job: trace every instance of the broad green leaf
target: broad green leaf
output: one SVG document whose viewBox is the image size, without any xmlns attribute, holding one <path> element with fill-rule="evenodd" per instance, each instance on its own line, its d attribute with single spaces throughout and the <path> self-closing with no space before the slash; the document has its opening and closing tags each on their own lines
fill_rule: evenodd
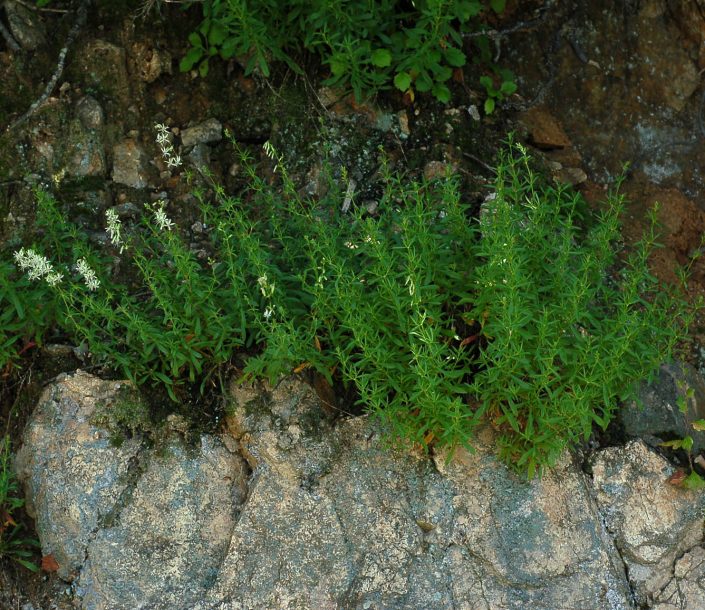
<svg viewBox="0 0 705 610">
<path fill-rule="evenodd" d="M 517 84 L 512 81 L 504 81 L 501 86 L 500 90 L 503 94 L 508 96 L 516 92 L 517 88 Z"/>
<path fill-rule="evenodd" d="M 495 100 L 492 98 L 487 98 L 485 101 L 484 106 L 484 110 L 486 115 L 492 114 L 495 108 Z"/>
<path fill-rule="evenodd" d="M 407 91 L 411 84 L 411 76 L 406 72 L 399 72 L 394 78 L 394 84 L 396 88 L 402 91 Z"/>
<path fill-rule="evenodd" d="M 415 82 L 416 88 L 421 92 L 426 92 L 430 91 L 433 85 L 433 82 L 429 75 L 427 71 L 423 70 L 418 76 Z"/>
<path fill-rule="evenodd" d="M 208 59 L 207 59 L 201 63 L 199 67 L 199 73 L 201 77 L 206 77 L 208 73 L 209 69 L 208 63 Z"/>
<path fill-rule="evenodd" d="M 466 56 L 461 50 L 451 46 L 448 46 L 444 51 L 444 55 L 446 60 L 451 66 L 455 67 L 459 67 L 463 66 L 466 62 Z"/>
<path fill-rule="evenodd" d="M 196 32 L 192 32 L 188 37 L 188 40 L 190 44 L 194 47 L 199 48 L 203 46 L 202 39 L 200 35 Z"/>
<path fill-rule="evenodd" d="M 490 5 L 493 11 L 498 14 L 504 11 L 506 4 L 506 0 L 490 0 Z"/>
<path fill-rule="evenodd" d="M 227 31 L 219 22 L 214 22 L 213 25 L 208 34 L 208 41 L 210 45 L 215 46 L 219 46 L 226 40 L 227 36 Z"/>
<path fill-rule="evenodd" d="M 371 56 L 371 60 L 372 64 L 378 67 L 382 68 L 390 66 L 392 61 L 392 55 L 390 51 L 386 49 L 376 49 Z"/>
<path fill-rule="evenodd" d="M 689 490 L 697 490 L 705 488 L 705 480 L 697 473 L 693 471 L 683 480 L 682 487 Z"/>
<path fill-rule="evenodd" d="M 333 55 L 328 61 L 331 71 L 334 76 L 339 76 L 345 73 L 347 69 L 347 62 L 339 55 Z"/>
<path fill-rule="evenodd" d="M 203 48 L 192 48 L 181 61 L 179 67 L 180 67 L 180 71 L 185 72 L 190 70 L 202 58 L 203 54 Z"/>
<path fill-rule="evenodd" d="M 448 103 L 451 97 L 451 93 L 447 86 L 441 83 L 437 83 L 432 90 L 434 97 L 443 103 Z"/>
</svg>

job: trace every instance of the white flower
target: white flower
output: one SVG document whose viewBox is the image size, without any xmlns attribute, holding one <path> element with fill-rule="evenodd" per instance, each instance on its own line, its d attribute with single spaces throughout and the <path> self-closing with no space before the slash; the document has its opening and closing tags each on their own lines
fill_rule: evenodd
<svg viewBox="0 0 705 610">
<path fill-rule="evenodd" d="M 85 259 L 86 258 L 81 258 L 76 261 L 75 267 L 76 271 L 81 275 L 87 287 L 91 291 L 96 291 L 100 285 L 100 282 L 97 278 L 94 271 L 90 267 Z"/>
<path fill-rule="evenodd" d="M 176 154 L 171 139 L 171 133 L 166 125 L 157 123 L 154 128 L 157 130 L 156 141 L 161 150 L 162 156 L 166 162 L 169 168 L 178 168 L 182 163 L 180 156 Z"/>
<path fill-rule="evenodd" d="M 258 278 L 257 282 L 260 287 L 260 291 L 265 298 L 271 297 L 274 293 L 275 286 L 273 283 L 269 283 L 269 281 L 266 272 L 264 275 Z"/>
<path fill-rule="evenodd" d="M 55 273 L 52 265 L 47 259 L 33 250 L 22 248 L 14 253 L 14 258 L 19 268 L 23 271 L 27 271 L 27 277 L 32 281 L 45 278 L 49 284 L 53 286 L 62 279 L 61 274 Z"/>
<path fill-rule="evenodd" d="M 182 162 L 181 163 L 181 158 L 179 155 L 175 155 L 167 159 L 167 166 L 170 167 L 176 168 L 180 166 Z"/>
<path fill-rule="evenodd" d="M 63 280 L 63 274 L 58 272 L 54 272 L 47 275 L 45 279 L 48 284 L 53 287 L 59 283 Z"/>
<path fill-rule="evenodd" d="M 120 247 L 119 252 L 121 253 L 124 251 L 125 247 L 121 239 L 121 222 L 117 214 L 114 209 L 109 209 L 106 213 L 107 225 L 106 230 L 112 244 Z"/>
<path fill-rule="evenodd" d="M 266 321 L 269 321 L 274 312 L 273 308 L 271 307 L 267 307 L 264 312 L 263 315 Z"/>
<path fill-rule="evenodd" d="M 157 225 L 160 230 L 170 230 L 174 226 L 174 222 L 167 216 L 164 210 L 165 201 L 163 201 L 153 207 L 153 211 L 154 215 L 154 219 Z"/>
</svg>

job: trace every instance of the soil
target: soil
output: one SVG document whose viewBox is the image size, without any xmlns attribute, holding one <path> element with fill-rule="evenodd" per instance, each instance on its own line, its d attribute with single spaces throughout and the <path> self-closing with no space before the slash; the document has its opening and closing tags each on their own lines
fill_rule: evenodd
<svg viewBox="0 0 705 610">
<path fill-rule="evenodd" d="M 482 116 L 483 93 L 477 81 L 485 68 L 471 62 L 452 80 L 452 102 L 447 106 L 421 94 L 413 101 L 391 91 L 363 104 L 320 85 L 326 74 L 313 57 L 296 58 L 306 68 L 303 76 L 275 64 L 272 77 L 246 76 L 239 61 L 211 61 L 207 77 L 179 72 L 178 62 L 187 49 L 187 37 L 200 22 L 200 7 L 156 2 L 144 18 L 137 15 L 142 2 L 98 0 L 89 8 L 88 19 L 68 51 L 66 67 L 46 102 L 21 126 L 5 131 L 44 91 L 74 21 L 77 2 L 55 0 L 49 7 L 61 12 L 30 11 L 45 40 L 35 50 L 14 50 L 0 40 L 0 236 L 7 251 L 31 240 L 33 211 L 32 184 L 53 182 L 57 198 L 67 205 L 71 217 L 91 231 L 100 230 L 100 211 L 114 205 L 138 205 L 161 192 L 169 194 L 171 215 L 187 230 L 198 220 L 190 185 L 161 165 L 153 139 L 155 121 L 183 129 L 215 117 L 260 161 L 264 172 L 273 170 L 261 148 L 267 140 L 285 154 L 295 181 L 315 194 L 323 142 L 329 145 L 334 165 L 347 170 L 359 186 L 358 201 L 373 201 L 380 146 L 394 167 L 415 176 L 432 176 L 450 163 L 462 179 L 464 196 L 478 207 L 491 185 L 493 159 L 509 132 L 532 147 L 532 154 L 556 180 L 572 183 L 591 202 L 599 201 L 627 161 L 632 161 L 623 190 L 631 202 L 625 220 L 625 241 L 638 240 L 651 203 L 660 201 L 664 248 L 652 261 L 655 276 L 673 282 L 675 265 L 684 263 L 698 249 L 705 224 L 703 161 L 703 98 L 700 77 L 705 19 L 698 3 L 679 3 L 668 0 L 555 2 L 551 0 L 513 1 L 493 26 L 508 33 L 495 37 L 498 63 L 515 70 L 520 90 L 490 116 Z M 6 371 L 0 385 L 0 430 L 9 432 L 15 448 L 42 387 L 58 373 L 88 365 L 69 347 L 38 351 L 29 344 L 20 370 Z M 0 564 L 0 608 L 19 608 L 30 602 L 34 608 L 60 607 L 63 584 L 50 573 L 33 573 L 8 562 Z M 86 135 L 72 132 L 80 102 L 89 94 L 104 112 L 100 144 L 85 144 L 98 155 L 86 161 L 90 167 L 60 175 L 72 154 L 67 145 Z M 149 153 L 146 190 L 113 181 L 109 169 L 116 162 L 114 146 L 127 138 Z M 201 149 L 215 178 L 229 190 L 237 189 L 242 180 L 230 144 L 225 140 Z M 705 292 L 705 266 L 695 266 L 690 289 L 694 296 Z M 705 324 L 699 319 L 693 332 L 697 342 L 704 345 Z M 329 403 L 332 389 L 317 381 Z M 337 405 L 349 411 L 353 396 Z M 7 22 L 8 11 L 0 11 L 0 21 Z"/>
</svg>

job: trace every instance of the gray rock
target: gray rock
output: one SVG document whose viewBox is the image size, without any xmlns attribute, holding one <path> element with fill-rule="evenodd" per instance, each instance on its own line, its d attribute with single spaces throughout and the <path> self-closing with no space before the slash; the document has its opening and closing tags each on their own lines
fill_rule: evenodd
<svg viewBox="0 0 705 610">
<path fill-rule="evenodd" d="M 107 164 L 103 136 L 101 130 L 85 127 L 83 120 L 77 118 L 70 121 L 68 128 L 61 141 L 57 142 L 60 147 L 60 155 L 64 162 L 64 166 L 68 175 L 76 177 L 104 177 L 107 170 Z"/>
<path fill-rule="evenodd" d="M 72 55 L 72 60 L 67 67 L 68 76 L 75 82 L 81 84 L 86 88 L 96 89 L 104 99 L 110 99 L 121 106 L 127 107 L 132 99 L 125 49 L 104 40 L 96 39 L 90 39 L 82 46 L 77 46 Z"/>
<path fill-rule="evenodd" d="M 7 22 L 12 35 L 24 50 L 34 50 L 46 43 L 46 30 L 37 12 L 31 10 L 19 3 L 12 0 L 6 0 L 3 4 L 7 18 Z"/>
<path fill-rule="evenodd" d="M 211 118 L 199 124 L 185 129 L 181 132 L 181 142 L 184 147 L 189 147 L 198 144 L 203 144 L 220 141 L 222 138 L 222 125 L 216 118 Z"/>
<path fill-rule="evenodd" d="M 625 565 L 638 602 L 698 608 L 703 560 L 702 544 L 704 495 L 675 488 L 664 483 L 673 468 L 640 441 L 599 452 L 592 461 L 592 482 L 567 454 L 542 479 L 526 482 L 494 458 L 495 437 L 491 430 L 480 431 L 473 454 L 460 449 L 450 461 L 441 453 L 431 459 L 413 451 L 390 451 L 369 419 L 362 417 L 331 423 L 313 389 L 295 379 L 286 379 L 273 389 L 256 385 L 235 388 L 226 436 L 200 436 L 200 445 L 187 450 L 178 438 L 190 435 L 172 420 L 163 452 L 147 448 L 133 440 L 117 448 L 106 443 L 108 433 L 90 423 L 97 399 L 110 401 L 115 382 L 102 382 L 82 373 L 56 383 L 34 413 L 17 462 L 45 551 L 59 559 L 62 578 L 75 577 L 76 604 L 85 609 L 168 608 L 172 610 L 342 609 L 413 610 L 420 609 L 634 609 Z"/>
<path fill-rule="evenodd" d="M 705 493 L 681 489 L 670 484 L 666 481 L 676 470 L 671 464 L 638 439 L 622 447 L 609 448 L 598 452 L 591 461 L 596 499 L 601 514 L 627 568 L 630 582 L 639 604 L 649 604 L 672 577 L 674 562 L 685 552 L 703 541 L 703 519 L 705 515 Z"/>
<path fill-rule="evenodd" d="M 672 579 L 657 596 L 655 603 L 651 606 L 652 610 L 705 610 L 705 548 L 699 546 L 686 553 L 676 561 Z"/>
<path fill-rule="evenodd" d="M 27 427 L 22 448 L 16 457 L 15 469 L 26 490 L 28 512 L 35 517 L 44 555 L 53 554 L 59 565 L 58 573 L 64 580 L 73 580 L 83 608 L 99 609 L 166 608 L 190 608 L 214 582 L 227 548 L 240 505 L 245 497 L 247 473 L 245 462 L 237 453 L 237 444 L 229 437 L 202 436 L 198 448 L 186 450 L 177 439 L 169 442 L 165 449 L 149 449 L 136 437 L 117 446 L 111 441 L 114 431 L 100 427 L 105 413 L 138 408 L 119 394 L 126 382 L 105 382 L 81 372 L 58 381 L 44 394 Z"/>
<path fill-rule="evenodd" d="M 216 437 L 202 436 L 199 449 L 189 453 L 177 442 L 172 442 L 164 455 L 149 454 L 148 464 L 132 492 L 128 503 L 116 517 L 114 525 L 101 528 L 88 546 L 86 562 L 81 573 L 77 591 L 84 594 L 83 608 L 94 610 L 143 607 L 154 610 L 192 607 L 212 585 L 216 578 L 227 549 L 240 504 L 244 499 L 246 474 L 243 460 Z"/>
<path fill-rule="evenodd" d="M 109 401 L 119 389 L 119 382 L 104 382 L 87 374 L 79 372 L 51 386 L 43 395 L 25 431 L 23 443 L 15 462 L 18 478 L 24 485 L 28 512 L 35 520 L 44 555 L 52 554 L 59 565 L 58 575 L 67 580 L 73 579 L 73 575 L 84 563 L 88 544 L 103 520 L 108 516 L 127 488 L 130 468 L 141 447 L 139 439 L 128 440 L 119 447 L 112 446 L 109 432 L 95 428 L 90 422 L 99 401 Z"/>
<path fill-rule="evenodd" d="M 113 146 L 113 163 L 112 178 L 114 182 L 123 184 L 129 187 L 139 189 L 149 186 L 149 172 L 147 164 L 148 158 L 141 146 L 132 139 L 127 139 Z"/>
<path fill-rule="evenodd" d="M 598 521 L 583 476 L 566 455 L 561 465 L 541 481 L 523 482 L 492 457 L 491 438 L 478 439 L 477 453 L 462 452 L 447 466 L 442 455 L 434 462 L 420 456 L 390 453 L 365 417 L 349 420 L 331 430 L 321 417 L 315 396 L 309 388 L 292 380 L 281 383 L 263 404 L 261 395 L 251 389 L 236 391 L 237 413 L 229 423 L 254 471 L 250 493 L 232 537 L 230 549 L 215 587 L 200 608 L 375 608 L 379 609 L 456 608 L 630 608 L 625 578 Z"/>
<path fill-rule="evenodd" d="M 693 451 L 697 452 L 705 449 L 705 432 L 693 430 L 692 422 L 705 418 L 705 382 L 695 368 L 685 363 L 676 363 L 661 366 L 656 377 L 651 384 L 644 384 L 640 389 L 638 395 L 639 400 L 626 405 L 619 413 L 619 418 L 628 436 L 641 438 L 654 447 L 667 439 L 675 437 L 680 438 L 690 435 L 694 440 Z M 683 414 L 679 408 L 679 400 L 684 401 L 688 411 Z"/>
<path fill-rule="evenodd" d="M 97 100 L 91 96 L 87 95 L 78 101 L 76 108 L 78 116 L 83 126 L 87 129 L 99 129 L 104 125 L 105 119 L 103 110 Z"/>
</svg>

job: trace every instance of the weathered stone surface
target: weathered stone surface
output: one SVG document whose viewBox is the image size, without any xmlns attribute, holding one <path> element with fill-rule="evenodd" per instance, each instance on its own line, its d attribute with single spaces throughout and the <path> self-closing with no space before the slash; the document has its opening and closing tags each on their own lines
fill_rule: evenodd
<svg viewBox="0 0 705 610">
<path fill-rule="evenodd" d="M 446 467 L 442 455 L 434 463 L 419 456 L 389 453 L 365 417 L 349 420 L 331 431 L 310 408 L 317 408 L 311 389 L 290 380 L 274 391 L 266 402 L 253 390 L 237 390 L 238 413 L 230 423 L 255 471 L 250 493 L 232 537 L 229 553 L 213 591 L 199 608 L 376 608 L 380 609 L 451 608 L 629 608 L 625 579 L 591 505 L 583 477 L 567 458 L 541 481 L 525 482 L 511 473 L 491 455 L 489 439 L 480 439 L 476 454 L 463 453 Z"/>
<path fill-rule="evenodd" d="M 59 575 L 66 580 L 74 580 L 82 608 L 113 610 L 140 607 L 154 609 L 192 608 L 214 581 L 230 541 L 230 535 L 246 492 L 247 469 L 233 439 L 202 435 L 198 447 L 186 449 L 176 438 L 160 449 L 149 449 L 136 437 L 117 446 L 111 440 L 115 430 L 98 427 L 104 415 L 120 408 L 122 382 L 105 382 L 81 372 L 61 380 L 46 392 L 28 425 L 21 451 L 16 458 L 16 472 L 25 486 L 30 514 L 35 516 L 44 555 L 53 554 L 59 565 Z"/>
<path fill-rule="evenodd" d="M 98 402 L 110 400 L 119 388 L 120 382 L 104 382 L 90 375 L 79 372 L 56 383 L 44 393 L 26 429 L 22 447 L 16 458 L 17 477 L 24 483 L 28 511 L 35 519 L 44 555 L 53 554 L 59 565 L 59 575 L 69 581 L 84 563 L 89 541 L 116 504 L 127 487 L 128 472 L 141 447 L 139 439 L 128 440 L 119 447 L 112 446 L 109 432 L 94 427 L 91 422 Z"/>
<path fill-rule="evenodd" d="M 86 95 L 77 102 L 76 106 L 77 114 L 83 126 L 87 129 L 100 129 L 104 124 L 105 120 L 104 113 L 102 108 L 96 99 L 89 95 Z"/>
<path fill-rule="evenodd" d="M 67 71 L 75 81 L 81 83 L 85 86 L 96 89 L 103 96 L 125 106 L 129 104 L 131 97 L 131 89 L 127 66 L 126 54 L 125 49 L 104 40 L 96 39 L 90 39 L 81 47 L 77 47 Z"/>
<path fill-rule="evenodd" d="M 107 524 L 97 532 L 87 549 L 87 560 L 82 570 L 77 590 L 84 594 L 82 607 L 98 610 L 141 607 L 155 609 L 191 608 L 212 585 L 216 578 L 227 549 L 240 504 L 244 499 L 246 474 L 243 460 L 216 437 L 202 436 L 199 449 L 186 451 L 179 442 L 173 442 L 163 455 L 150 454 L 146 459 L 148 463 L 131 493 L 128 504 L 116 515 L 114 525 Z"/>
<path fill-rule="evenodd" d="M 672 577 L 674 563 L 683 553 L 703 542 L 703 519 L 705 515 L 705 496 L 702 492 L 688 491 L 668 484 L 667 479 L 676 470 L 666 460 L 638 439 L 622 447 L 609 448 L 598 452 L 592 460 L 593 478 L 597 503 L 628 571 L 630 582 L 639 604 L 649 604 Z"/>
<path fill-rule="evenodd" d="M 698 452 L 705 448 L 705 432 L 695 430 L 692 426 L 693 421 L 705 418 L 705 382 L 700 375 L 691 365 L 683 363 L 661 365 L 656 377 L 651 384 L 643 384 L 638 393 L 639 400 L 626 405 L 620 412 L 619 417 L 627 435 L 644 439 L 648 444 L 655 446 L 667 439 L 675 437 L 683 438 L 689 434 L 693 439 L 693 451 Z M 681 412 L 678 403 L 680 399 L 687 408 L 685 413 Z"/>
<path fill-rule="evenodd" d="M 160 453 L 131 440 L 121 447 L 95 444 L 108 435 L 90 423 L 98 394 L 109 399 L 114 384 L 80 374 L 60 381 L 33 415 L 18 462 L 45 551 L 60 559 L 62 578 L 75 577 L 76 604 L 85 609 L 253 610 L 262 609 L 408 610 L 425 609 L 634 609 L 624 568 L 625 564 L 639 604 L 697 604 L 703 561 L 702 547 L 704 494 L 676 489 L 664 481 L 674 469 L 641 442 L 600 451 L 592 461 L 592 482 L 567 454 L 542 479 L 528 482 L 512 473 L 493 456 L 494 437 L 487 429 L 478 436 L 474 453 L 460 451 L 450 460 L 388 450 L 368 418 L 360 417 L 334 423 L 324 414 L 320 400 L 309 386 L 289 378 L 273 389 L 256 385 L 233 389 L 233 415 L 227 419 L 229 435 L 200 437 L 200 445 L 187 449 L 172 435 Z M 108 467 L 100 468 L 87 455 L 100 457 Z M 125 465 L 119 478 L 113 463 Z"/>
<path fill-rule="evenodd" d="M 103 135 L 99 129 L 86 128 L 84 121 L 79 118 L 74 118 L 69 124 L 63 139 L 59 143 L 64 166 L 68 175 L 76 177 L 86 177 L 91 176 L 102 177 L 106 175 L 107 165 Z"/>
<path fill-rule="evenodd" d="M 571 142 L 560 124 L 553 115 L 544 108 L 536 107 L 528 110 L 521 115 L 520 120 L 527 128 L 531 142 L 539 148 L 546 149 L 566 148 L 571 146 Z"/>
<path fill-rule="evenodd" d="M 122 184 L 132 188 L 143 188 L 147 187 L 149 183 L 148 158 L 142 147 L 132 139 L 127 139 L 113 146 L 113 163 L 112 178 L 114 182 Z"/>
<path fill-rule="evenodd" d="M 29 10 L 26 6 L 12 0 L 6 0 L 2 5 L 5 10 L 10 31 L 15 40 L 19 43 L 22 48 L 28 50 L 34 50 L 46 43 L 46 30 L 37 12 Z"/>
<path fill-rule="evenodd" d="M 216 118 L 211 118 L 199 124 L 185 129 L 181 133 L 181 142 L 184 147 L 189 147 L 198 144 L 203 144 L 222 140 L 222 124 Z"/>
<path fill-rule="evenodd" d="M 657 596 L 655 603 L 651 606 L 651 610 L 705 610 L 705 548 L 698 546 L 687 552 L 676 561 L 672 579 Z"/>
<path fill-rule="evenodd" d="M 130 48 L 131 52 L 130 57 L 132 69 L 136 76 L 142 81 L 149 83 L 153 82 L 164 73 L 171 74 L 172 70 L 171 64 L 172 60 L 171 54 L 166 50 L 158 48 L 145 42 L 134 42 Z"/>
</svg>

